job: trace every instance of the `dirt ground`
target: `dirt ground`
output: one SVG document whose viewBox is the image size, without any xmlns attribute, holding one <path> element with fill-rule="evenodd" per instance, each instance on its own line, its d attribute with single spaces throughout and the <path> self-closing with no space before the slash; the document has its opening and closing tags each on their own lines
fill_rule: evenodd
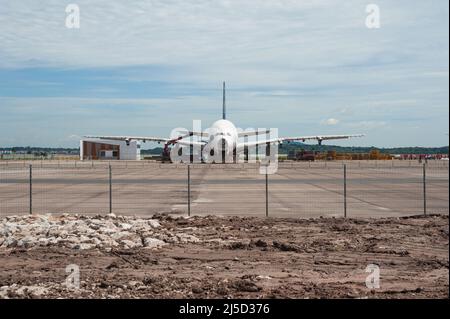
<svg viewBox="0 0 450 319">
<path fill-rule="evenodd" d="M 193 217 L 189 219 L 159 215 L 155 217 L 167 229 L 192 235 L 200 239 L 197 243 L 175 243 L 156 249 L 137 248 L 129 249 L 97 249 L 78 250 L 60 246 L 0 249 L 0 291 L 3 298 L 255 298 L 449 298 L 449 216 L 408 217 L 375 219 L 353 219 L 329 218 L 307 219 L 276 219 L 229 217 Z M 377 264 L 380 270 L 380 288 L 372 289 L 366 288 L 366 267 L 370 264 Z M 77 264 L 80 270 L 80 289 L 66 287 L 66 267 L 70 264 Z"/>
</svg>

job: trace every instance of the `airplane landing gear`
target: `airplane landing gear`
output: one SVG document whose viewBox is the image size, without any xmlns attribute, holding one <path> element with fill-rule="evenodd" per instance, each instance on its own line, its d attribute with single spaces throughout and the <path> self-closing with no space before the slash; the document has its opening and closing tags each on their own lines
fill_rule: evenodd
<svg viewBox="0 0 450 319">
<path fill-rule="evenodd" d="M 165 163 L 167 160 L 167 162 L 171 162 L 170 155 L 170 149 L 168 144 L 165 144 L 164 147 L 161 158 L 162 163 Z"/>
</svg>

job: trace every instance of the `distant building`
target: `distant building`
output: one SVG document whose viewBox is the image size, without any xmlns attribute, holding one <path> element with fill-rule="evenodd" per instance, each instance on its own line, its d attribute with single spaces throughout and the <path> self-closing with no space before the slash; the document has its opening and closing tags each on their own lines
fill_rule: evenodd
<svg viewBox="0 0 450 319">
<path fill-rule="evenodd" d="M 83 160 L 140 160 L 140 143 L 136 141 L 131 141 L 127 143 L 126 141 L 105 140 L 95 139 L 85 139 L 80 141 L 80 159 Z"/>
</svg>

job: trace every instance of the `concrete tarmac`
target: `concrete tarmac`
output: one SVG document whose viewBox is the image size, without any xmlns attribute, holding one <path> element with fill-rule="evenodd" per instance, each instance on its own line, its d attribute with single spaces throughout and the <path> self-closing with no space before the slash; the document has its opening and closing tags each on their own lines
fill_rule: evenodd
<svg viewBox="0 0 450 319">
<path fill-rule="evenodd" d="M 31 205 L 33 213 L 61 213 L 104 214 L 110 211 L 109 164 L 112 172 L 112 211 L 117 214 L 138 215 L 150 215 L 161 212 L 187 214 L 188 207 L 187 166 L 180 164 L 163 164 L 148 162 L 39 162 L 20 162 L 0 163 L 0 215 L 27 214 L 30 209 L 29 163 L 33 165 L 32 170 Z M 347 217 L 385 217 L 424 214 L 423 166 L 415 161 L 378 161 L 354 161 L 352 162 L 280 163 L 276 174 L 268 176 L 268 216 L 305 218 L 324 216 L 344 216 L 344 193 L 343 164 L 347 164 Z M 191 213 L 197 215 L 219 215 L 266 216 L 265 175 L 261 175 L 257 164 L 207 165 L 191 165 Z M 426 173 L 426 205 L 427 213 L 449 214 L 449 196 L 448 163 L 433 161 L 428 163 Z"/>
</svg>

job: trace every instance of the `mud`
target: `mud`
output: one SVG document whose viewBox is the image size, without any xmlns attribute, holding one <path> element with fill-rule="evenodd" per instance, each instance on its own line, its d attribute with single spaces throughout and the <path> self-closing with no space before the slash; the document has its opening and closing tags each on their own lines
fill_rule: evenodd
<svg viewBox="0 0 450 319">
<path fill-rule="evenodd" d="M 447 216 L 410 217 L 373 219 L 342 219 L 334 218 L 304 219 L 287 219 L 196 217 L 188 218 L 159 215 L 153 217 L 151 237 L 165 242 L 164 245 L 104 245 L 82 249 L 72 243 L 48 241 L 45 245 L 0 246 L 0 298 L 449 298 L 449 225 Z M 378 265 L 380 270 L 380 285 L 379 289 L 366 287 L 366 267 L 370 264 Z M 65 284 L 67 277 L 66 266 L 76 264 L 80 270 L 80 288 Z M 131 217 L 122 223 L 135 225 Z M 138 225 L 146 224 L 141 218 Z M 99 224 L 91 221 L 86 224 Z"/>
</svg>

